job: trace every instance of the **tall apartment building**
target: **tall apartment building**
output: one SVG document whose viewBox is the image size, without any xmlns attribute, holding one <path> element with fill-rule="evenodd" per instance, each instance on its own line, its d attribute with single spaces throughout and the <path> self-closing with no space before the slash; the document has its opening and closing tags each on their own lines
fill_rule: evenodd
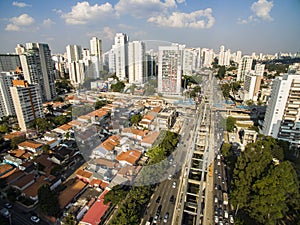
<svg viewBox="0 0 300 225">
<path fill-rule="evenodd" d="M 237 77 L 237 81 L 244 81 L 245 75 L 249 73 L 251 71 L 252 65 L 253 60 L 251 56 L 243 56 L 240 61 L 238 67 Z"/>
<path fill-rule="evenodd" d="M 114 53 L 115 46 L 113 45 L 111 50 L 109 51 L 108 56 L 108 69 L 109 73 L 114 73 L 116 72 L 116 68 L 115 51 Z"/>
<path fill-rule="evenodd" d="M 200 67 L 206 67 L 211 68 L 212 66 L 212 65 L 214 58 L 215 54 L 213 50 L 211 49 L 206 48 L 202 48 L 201 51 L 202 66 Z"/>
<path fill-rule="evenodd" d="M 129 42 L 128 47 L 128 79 L 129 83 L 144 84 L 147 80 L 147 76 L 146 71 L 147 73 L 146 51 L 146 47 L 144 42 L 138 41 L 132 41 L 134 42 Z"/>
<path fill-rule="evenodd" d="M 103 62 L 102 45 L 102 41 L 96 37 L 92 37 L 90 41 L 90 50 L 91 56 L 97 56 L 98 61 L 95 59 L 92 60 L 100 64 L 97 66 L 99 68 L 99 72 L 102 71 L 103 71 Z"/>
<path fill-rule="evenodd" d="M 27 129 L 28 123 L 29 123 L 35 119 L 44 117 L 44 115 L 42 105 L 42 101 L 40 93 L 39 85 L 35 84 L 36 85 L 30 84 L 26 81 L 22 80 L 13 80 L 13 85 L 10 89 L 13 101 L 14 106 L 18 121 L 18 123 L 21 129 L 21 131 L 26 131 Z"/>
<path fill-rule="evenodd" d="M 0 118 L 6 116 L 11 115 L 15 115 L 15 111 L 11 94 L 10 89 L 11 86 L 12 88 L 13 73 L 11 72 L 1 72 L 0 75 Z"/>
<path fill-rule="evenodd" d="M 183 54 L 183 67 L 182 67 L 184 76 L 185 75 L 191 75 L 193 74 L 201 68 L 201 49 L 199 48 L 185 48 Z"/>
<path fill-rule="evenodd" d="M 83 59 L 83 52 L 85 52 L 85 56 L 90 55 L 87 52 L 82 50 L 81 46 L 77 45 L 67 45 L 66 49 L 67 55 L 67 65 L 69 73 L 69 78 L 71 82 L 75 87 L 84 82 L 85 76 L 85 65 Z"/>
<path fill-rule="evenodd" d="M 177 95 L 181 93 L 181 88 L 182 66 L 182 61 L 183 53 L 185 46 L 183 45 L 174 44 L 170 46 L 159 46 L 158 65 L 158 92 L 167 94 L 172 95 Z"/>
<path fill-rule="evenodd" d="M 14 71 L 19 67 L 21 67 L 21 64 L 20 59 L 18 54 L 14 54 L 10 53 L 8 54 L 0 54 L 0 72 L 5 72 Z"/>
<path fill-rule="evenodd" d="M 55 74 L 54 68 L 54 64 L 51 57 L 51 52 L 48 44 L 36 43 L 26 43 L 26 47 L 24 53 L 21 54 L 20 57 L 22 68 L 25 80 L 26 80 L 31 84 L 37 84 L 40 86 L 40 90 L 42 95 L 42 101 L 48 101 L 54 99 L 56 96 L 54 80 Z"/>
<path fill-rule="evenodd" d="M 289 90 L 289 94 L 287 100 L 284 111 L 281 124 L 278 135 L 278 139 L 288 141 L 293 144 L 299 147 L 300 147 L 300 74 L 297 74 L 295 78 L 292 80 L 291 85 Z"/>
<path fill-rule="evenodd" d="M 299 145 L 300 143 L 300 103 L 300 74 L 287 74 L 277 77 L 273 82 L 271 96 L 266 112 L 263 127 L 263 134 L 269 136 L 286 140 Z"/>
<path fill-rule="evenodd" d="M 128 43 L 129 39 L 127 35 L 123 33 L 116 33 L 115 37 L 114 48 L 115 60 L 116 72 L 116 76 L 121 80 L 126 80 L 128 77 Z"/>
<path fill-rule="evenodd" d="M 67 55 L 67 59 L 68 63 L 71 63 L 75 61 L 75 62 L 78 61 L 83 58 L 82 50 L 81 46 L 77 45 L 67 45 L 66 49 Z"/>
<path fill-rule="evenodd" d="M 231 51 L 229 49 L 225 51 L 225 47 L 223 46 L 224 45 L 220 46 L 220 49 L 218 61 L 218 65 L 223 66 L 228 66 L 230 65 Z"/>
<path fill-rule="evenodd" d="M 258 100 L 258 96 L 260 88 L 262 77 L 263 76 L 257 76 L 251 72 L 245 75 L 244 84 L 244 101 L 251 100 L 256 101 Z"/>
</svg>

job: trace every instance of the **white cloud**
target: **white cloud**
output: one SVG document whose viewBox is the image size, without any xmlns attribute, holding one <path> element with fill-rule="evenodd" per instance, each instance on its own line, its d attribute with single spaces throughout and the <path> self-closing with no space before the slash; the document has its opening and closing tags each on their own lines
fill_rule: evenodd
<svg viewBox="0 0 300 225">
<path fill-rule="evenodd" d="M 174 8 L 176 8 L 176 1 L 174 0 L 166 0 L 163 2 L 160 0 L 121 0 L 115 5 L 115 9 L 119 15 L 122 14 L 129 14 L 139 18 L 147 18 L 158 15 L 163 12 L 165 12 L 169 9 Z"/>
<path fill-rule="evenodd" d="M 173 12 L 171 16 L 166 17 L 162 15 L 156 17 L 152 17 L 148 19 L 148 22 L 154 23 L 159 26 L 166 27 L 183 28 L 187 27 L 188 28 L 195 28 L 197 29 L 210 28 L 214 25 L 215 19 L 212 15 L 212 8 L 208 8 L 204 10 L 200 10 L 189 13 Z"/>
<path fill-rule="evenodd" d="M 237 24 L 246 24 L 255 22 L 259 22 L 261 20 L 269 21 L 273 21 L 273 19 L 270 15 L 271 10 L 273 6 L 273 2 L 272 1 L 268 2 L 267 0 L 257 0 L 257 2 L 255 2 L 251 5 L 251 9 L 254 14 L 249 16 L 247 19 L 238 18 Z"/>
<path fill-rule="evenodd" d="M 49 18 L 48 18 L 43 21 L 43 25 L 46 27 L 50 27 L 56 23 Z"/>
<path fill-rule="evenodd" d="M 251 7 L 251 9 L 255 14 L 258 17 L 264 20 L 271 21 L 274 19 L 270 16 L 270 12 L 273 6 L 273 2 L 272 1 L 268 2 L 267 0 L 258 0 L 258 1 L 253 3 Z"/>
<path fill-rule="evenodd" d="M 20 8 L 32 6 L 23 2 L 19 2 L 15 1 L 11 4 L 14 6 L 20 7 Z"/>
<path fill-rule="evenodd" d="M 105 38 L 103 39 L 113 40 L 116 33 L 116 31 L 112 28 L 108 27 L 104 27 L 102 31 L 98 31 L 90 32 L 86 33 L 86 36 L 91 37 L 95 37 L 93 36 L 100 37 L 100 39 Z"/>
<path fill-rule="evenodd" d="M 180 3 L 184 3 L 186 1 L 184 0 L 176 0 L 178 4 L 179 3 L 180 5 Z"/>
<path fill-rule="evenodd" d="M 61 17 L 64 18 L 66 23 L 69 24 L 85 24 L 89 22 L 92 22 L 96 20 L 104 18 L 102 17 L 104 16 L 108 16 L 112 14 L 113 12 L 113 8 L 111 4 L 107 2 L 107 3 L 100 5 L 97 4 L 93 5 L 89 5 L 89 2 L 85 1 L 83 2 L 79 2 L 74 6 L 72 8 L 71 12 L 62 14 Z"/>
<path fill-rule="evenodd" d="M 26 29 L 30 26 L 34 24 L 34 18 L 33 18 L 27 14 L 23 14 L 18 17 L 14 17 L 8 20 L 11 22 L 6 26 L 5 30 L 10 31 L 21 31 Z"/>
</svg>

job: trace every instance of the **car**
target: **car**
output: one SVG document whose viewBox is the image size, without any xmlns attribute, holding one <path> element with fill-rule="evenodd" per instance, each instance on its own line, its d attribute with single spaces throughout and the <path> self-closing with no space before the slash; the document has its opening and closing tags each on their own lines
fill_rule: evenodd
<svg viewBox="0 0 300 225">
<path fill-rule="evenodd" d="M 218 203 L 218 198 L 216 196 L 214 199 L 215 204 L 216 203 Z"/>
<path fill-rule="evenodd" d="M 32 222 L 37 223 L 40 221 L 40 218 L 36 216 L 31 216 L 31 218 L 30 218 Z"/>
<path fill-rule="evenodd" d="M 221 174 L 219 172 L 218 177 L 220 180 L 221 178 Z"/>
<path fill-rule="evenodd" d="M 153 222 L 155 225 L 158 221 L 158 219 L 159 215 L 155 215 L 154 220 L 153 218 Z"/>
<path fill-rule="evenodd" d="M 215 170 L 215 174 L 218 174 L 218 170 L 216 168 Z"/>
<path fill-rule="evenodd" d="M 223 225 L 223 223 L 221 219 L 219 222 L 219 225 Z"/>
<path fill-rule="evenodd" d="M 156 203 L 159 203 L 161 198 L 161 196 L 158 196 L 157 200 L 156 198 Z"/>
<path fill-rule="evenodd" d="M 162 204 L 161 206 L 160 204 L 157 210 L 156 215 L 158 215 L 158 217 L 160 213 L 162 208 Z"/>
<path fill-rule="evenodd" d="M 172 188 L 176 188 L 176 182 L 173 182 L 172 187 Z"/>
<path fill-rule="evenodd" d="M 215 223 L 218 223 L 219 221 L 219 220 L 218 216 L 215 216 L 214 219 Z"/>
<path fill-rule="evenodd" d="M 223 212 L 222 208 L 219 208 L 219 215 L 222 216 L 223 216 Z"/>
<path fill-rule="evenodd" d="M 164 217 L 164 218 L 163 222 L 166 223 L 168 222 L 169 214 L 169 212 L 167 212 Z"/>
<path fill-rule="evenodd" d="M 171 180 L 172 178 L 172 174 L 169 174 L 168 179 Z"/>
<path fill-rule="evenodd" d="M 10 209 L 12 208 L 12 204 L 8 202 L 4 204 L 5 208 Z"/>
<path fill-rule="evenodd" d="M 228 219 L 228 213 L 225 209 L 224 212 L 224 218 Z"/>
<path fill-rule="evenodd" d="M 174 203 L 175 202 L 175 198 L 173 194 L 170 198 L 170 203 Z"/>
<path fill-rule="evenodd" d="M 234 222 L 233 215 L 230 215 L 229 218 L 230 223 L 233 224 Z"/>
</svg>

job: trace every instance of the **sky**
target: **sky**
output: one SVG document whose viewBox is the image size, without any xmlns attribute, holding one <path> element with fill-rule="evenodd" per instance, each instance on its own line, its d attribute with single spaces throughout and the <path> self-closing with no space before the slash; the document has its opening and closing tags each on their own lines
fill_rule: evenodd
<svg viewBox="0 0 300 225">
<path fill-rule="evenodd" d="M 75 44 L 80 45 L 84 48 L 89 48 L 89 41 L 91 37 L 95 36 L 102 40 L 103 52 L 110 50 L 116 33 L 126 33 L 130 41 L 138 40 L 143 41 L 160 41 L 184 44 L 189 47 L 212 48 L 217 54 L 221 45 L 233 52 L 241 50 L 243 54 L 249 54 L 253 52 L 267 54 L 273 54 L 278 52 L 291 53 L 300 52 L 300 0 L 160 0 L 114 0 L 110 1 L 102 0 L 81 1 L 67 0 L 52 0 L 48 1 L 34 0 L 18 1 L 0 0 L 0 53 L 13 53 L 17 44 L 24 44 L 28 42 L 39 42 L 49 44 L 52 54 L 65 53 L 67 44 Z"/>
</svg>

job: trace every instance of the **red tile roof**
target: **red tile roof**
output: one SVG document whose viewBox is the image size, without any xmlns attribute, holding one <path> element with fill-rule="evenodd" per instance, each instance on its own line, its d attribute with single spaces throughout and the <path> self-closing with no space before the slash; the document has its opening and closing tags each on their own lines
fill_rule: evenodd
<svg viewBox="0 0 300 225">
<path fill-rule="evenodd" d="M 116 160 L 121 161 L 125 161 L 132 165 L 133 165 L 138 161 L 142 154 L 140 151 L 136 150 L 129 150 L 125 152 L 121 152 L 118 156 L 117 154 Z"/>
<path fill-rule="evenodd" d="M 78 179 L 72 179 L 74 180 L 69 180 L 66 184 L 67 187 L 61 192 L 60 193 L 58 198 L 59 204 L 61 209 L 65 208 L 74 198 L 76 195 L 80 193 L 87 184 L 82 181 Z"/>
<path fill-rule="evenodd" d="M 79 224 L 85 224 L 94 225 L 98 225 L 100 222 L 102 217 L 105 213 L 109 207 L 110 203 L 109 202 L 106 206 L 104 203 L 104 197 L 108 190 L 105 190 L 99 197 L 96 201 L 84 216 L 83 218 Z"/>
<path fill-rule="evenodd" d="M 153 144 L 158 137 L 160 133 L 159 131 L 156 131 L 152 132 L 148 134 L 143 138 L 141 142 L 149 144 Z"/>
<path fill-rule="evenodd" d="M 30 140 L 28 140 L 23 142 L 17 145 L 20 147 L 27 148 L 37 149 L 41 147 L 42 147 L 43 144 Z"/>
</svg>

